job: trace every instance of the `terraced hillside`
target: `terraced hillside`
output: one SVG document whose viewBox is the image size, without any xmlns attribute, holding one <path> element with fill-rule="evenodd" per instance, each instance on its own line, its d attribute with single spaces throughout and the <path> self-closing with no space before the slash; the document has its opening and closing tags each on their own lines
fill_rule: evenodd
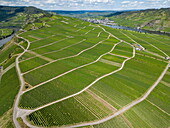
<svg viewBox="0 0 170 128">
<path fill-rule="evenodd" d="M 159 9 L 150 9 L 138 11 L 126 12 L 122 13 L 119 15 L 109 17 L 109 19 L 113 20 L 120 25 L 125 26 L 131 27 L 135 27 L 135 28 L 139 27 L 143 29 L 155 31 L 159 31 L 170 32 L 170 8 L 163 8 Z"/>
<path fill-rule="evenodd" d="M 9 32 L 11 28 L 12 29 L 17 28 L 17 29 L 20 28 L 28 22 L 31 22 L 38 19 L 40 17 L 42 17 L 46 15 L 46 16 L 51 15 L 46 11 L 42 10 L 32 6 L 24 7 L 26 6 L 4 6 L 0 5 L 0 28 L 4 28 L 8 29 Z M 1 34 L 0 36 L 1 38 Z"/>
<path fill-rule="evenodd" d="M 170 64 L 168 60 L 170 53 L 170 37 L 164 36 L 138 33 L 130 31 L 120 30 L 110 28 L 100 25 L 93 24 L 77 19 L 57 15 L 49 18 L 44 17 L 38 20 L 42 22 L 28 24 L 22 32 L 17 33 L 13 40 L 4 46 L 0 52 L 1 73 L 0 82 L 1 90 L 6 90 L 0 93 L 1 98 L 0 103 L 5 105 L 0 106 L 0 121 L 0 127 L 4 128 L 9 127 L 13 127 L 12 122 L 14 122 L 15 127 L 29 127 L 33 128 L 46 127 L 74 127 L 119 128 L 136 128 L 140 127 L 151 128 L 168 128 L 170 125 L 169 107 L 170 103 L 169 97 L 170 91 L 170 68 Z M 8 105 L 6 101 L 8 98 Z"/>
</svg>

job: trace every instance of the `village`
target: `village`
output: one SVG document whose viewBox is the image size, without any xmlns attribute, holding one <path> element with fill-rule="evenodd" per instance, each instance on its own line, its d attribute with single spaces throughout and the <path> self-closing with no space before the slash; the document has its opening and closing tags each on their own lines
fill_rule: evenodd
<svg viewBox="0 0 170 128">
<path fill-rule="evenodd" d="M 109 20 L 108 18 L 102 19 L 93 19 L 87 18 L 89 19 L 82 19 L 85 21 L 97 24 L 111 25 L 115 26 L 113 25 L 118 25 L 113 21 Z"/>
</svg>

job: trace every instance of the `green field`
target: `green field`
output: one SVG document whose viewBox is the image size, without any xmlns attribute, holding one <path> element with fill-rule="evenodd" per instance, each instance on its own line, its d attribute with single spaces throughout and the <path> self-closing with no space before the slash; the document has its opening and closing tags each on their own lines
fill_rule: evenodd
<svg viewBox="0 0 170 128">
<path fill-rule="evenodd" d="M 119 116 L 112 119 L 103 123 L 96 125 L 92 126 L 95 128 L 102 128 L 106 127 L 107 128 L 111 127 L 118 128 L 130 128 L 131 126 L 130 124 L 129 126 L 128 120 L 127 122 L 125 117 L 125 120 L 123 115 L 121 116 Z"/>
<path fill-rule="evenodd" d="M 102 97 L 108 102 L 118 109 L 126 105 L 133 100 L 134 100 L 142 94 L 150 87 L 159 75 L 164 67 L 165 67 L 165 64 L 161 62 L 155 60 L 148 59 L 145 57 L 140 56 L 136 56 L 135 58 L 126 63 L 124 70 L 123 70 L 112 75 L 108 77 L 103 79 L 99 82 L 95 84 L 91 87 L 91 91 L 92 90 L 96 93 Z M 150 72 L 153 72 L 154 76 L 153 74 L 151 77 Z M 157 65 L 153 63 L 154 60 Z M 121 99 L 118 98 L 121 96 Z M 124 88 L 123 90 L 121 89 Z"/>
<path fill-rule="evenodd" d="M 170 74 L 167 73 L 170 71 L 170 70 L 168 70 L 164 77 L 155 89 L 147 99 L 147 100 L 163 110 L 164 111 L 168 113 L 170 113 L 169 106 L 170 108 L 170 99 L 168 94 L 170 93 L 169 82 L 170 84 Z"/>
<path fill-rule="evenodd" d="M 170 121 L 170 117 L 166 114 L 164 113 L 153 105 L 147 102 L 148 101 L 143 101 L 143 102 L 134 107 L 128 111 L 124 114 L 126 118 L 130 121 L 133 127 L 137 127 L 139 126 L 149 128 L 155 127 L 160 128 L 158 127 L 165 128 L 169 127 Z"/>
<path fill-rule="evenodd" d="M 166 128 L 168 127 L 170 123 L 169 119 L 170 119 L 168 115 L 164 113 L 154 106 L 148 102 L 147 101 L 143 101 L 143 102 L 134 107 L 126 112 L 120 116 L 114 118 L 110 120 L 100 124 L 92 126 L 98 128 L 108 127 L 110 127 L 114 126 L 116 128 L 123 128 L 138 127 L 153 128 L 153 127 L 157 128 L 161 127 L 162 128 Z"/>
<path fill-rule="evenodd" d="M 98 119 L 108 115 L 110 113 L 112 113 L 112 111 L 97 100 L 92 97 L 94 96 L 92 96 L 86 92 L 85 92 L 81 94 L 80 95 L 70 99 L 63 102 L 57 103 L 41 110 L 31 114 L 31 115 L 28 116 L 28 119 L 34 124 L 40 126 L 47 126 L 45 127 L 58 126 L 67 125 L 82 122 L 89 121 Z M 37 120 L 38 118 L 40 121 L 40 122 Z M 57 107 L 57 111 L 55 110 Z M 67 118 L 64 117 L 67 116 Z M 48 114 L 47 112 L 48 110 Z M 54 116 L 51 116 L 52 115 Z"/>
<path fill-rule="evenodd" d="M 11 108 L 13 104 L 15 96 L 16 95 L 19 88 L 19 82 L 16 72 L 15 68 L 13 68 L 7 72 L 2 76 L 1 81 L 1 85 L 0 83 L 1 89 L 1 93 L 0 91 L 1 96 L 0 94 L 1 98 L 0 103 L 4 105 L 1 105 L 1 107 L 0 116 L 1 116 Z"/>
<path fill-rule="evenodd" d="M 120 43 L 122 44 L 117 45 L 115 49 L 112 53 L 118 55 L 119 55 L 127 57 L 131 57 L 133 54 L 133 48 L 129 45 L 124 43 Z"/>
<path fill-rule="evenodd" d="M 114 42 L 109 41 L 105 41 L 95 47 L 84 52 L 78 56 L 71 58 L 66 59 L 57 61 L 53 63 L 51 63 L 41 68 L 35 70 L 24 75 L 25 80 L 29 83 L 34 86 L 35 85 L 40 83 L 44 81 L 54 77 L 60 74 L 77 67 L 88 63 L 96 60 L 98 57 L 107 52 L 109 52 L 113 46 L 116 41 Z M 43 72 L 39 78 L 37 79 L 32 80 L 34 81 L 28 81 L 37 75 L 36 73 L 38 73 L 40 75 L 38 72 L 42 72 L 43 70 Z M 50 74 L 45 73 L 47 72 L 50 72 Z M 55 70 L 53 69 L 55 66 Z M 57 69 L 57 73 L 56 71 Z"/>
<path fill-rule="evenodd" d="M 92 82 L 97 78 L 112 71 L 120 67 L 115 66 L 111 63 L 104 63 L 99 60 L 101 62 L 97 62 L 81 68 L 67 74 L 52 81 L 47 83 L 43 86 L 43 85 L 39 87 L 32 91 L 30 91 L 26 93 L 22 96 L 21 103 L 20 107 L 26 107 L 33 108 L 38 106 L 36 105 L 42 105 L 49 102 L 50 99 L 51 101 L 56 99 L 56 100 L 73 93 L 85 87 Z M 53 92 L 55 93 L 50 95 L 53 96 L 47 99 L 46 98 L 44 94 L 44 96 L 41 94 L 47 89 L 53 89 L 53 87 L 59 87 Z M 36 95 L 40 94 L 42 97 L 37 97 L 39 101 L 42 99 L 42 104 L 40 101 L 39 104 L 35 104 L 35 103 L 33 100 L 38 100 L 33 98 L 35 98 L 34 94 L 35 95 Z M 24 106 L 25 98 L 29 97 L 30 95 L 33 99 L 29 102 L 28 101 L 26 106 Z M 69 64 L 75 65 L 75 62 L 79 61 L 76 59 L 77 60 L 73 60 L 69 61 Z M 61 94 L 59 95 L 55 95 L 56 91 Z M 114 61 L 113 62 L 117 62 L 115 58 L 117 57 L 113 57 Z M 67 89 L 70 88 L 69 90 L 71 90 L 68 93 Z M 42 92 L 41 91 L 38 92 L 35 90 L 42 90 Z M 68 66 L 66 70 L 70 70 L 68 68 Z M 107 62 L 112 62 L 108 60 Z M 61 68 L 61 63 L 60 65 L 60 70 Z M 57 82 L 59 84 L 54 84 Z M 105 56 L 105 60 L 107 60 L 106 58 Z M 80 61 L 79 64 L 82 61 L 78 60 Z M 79 81 L 77 80 L 82 79 Z M 82 83 L 80 82 L 85 81 Z M 32 84 L 30 85 L 35 85 L 33 84 Z M 60 93 L 61 91 L 63 93 Z M 44 68 L 43 70 L 45 71 Z M 44 78 L 46 78 L 45 76 Z M 67 84 L 68 83 L 70 84 Z"/>
</svg>

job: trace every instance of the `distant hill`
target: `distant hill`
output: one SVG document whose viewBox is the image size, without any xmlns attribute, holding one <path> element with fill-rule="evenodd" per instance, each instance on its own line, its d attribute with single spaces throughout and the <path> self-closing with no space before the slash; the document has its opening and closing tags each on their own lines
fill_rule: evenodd
<svg viewBox="0 0 170 128">
<path fill-rule="evenodd" d="M 115 21 L 116 22 L 120 25 L 131 27 L 140 27 L 144 29 L 154 30 L 159 31 L 163 31 L 170 32 L 170 8 L 163 8 L 161 9 L 150 9 L 139 11 L 133 11 L 121 13 L 120 15 L 112 16 L 111 17 L 109 16 L 110 19 Z"/>
<path fill-rule="evenodd" d="M 58 10 L 53 10 L 50 12 L 54 12 L 61 15 L 66 16 L 78 18 L 90 18 L 94 17 L 92 18 L 96 17 L 109 15 L 114 13 L 117 11 L 105 11 L 91 10 L 82 10 L 72 11 Z"/>
<path fill-rule="evenodd" d="M 136 10 L 126 10 L 122 11 L 112 10 L 78 10 L 74 11 L 58 10 L 50 10 L 50 12 L 52 12 L 56 13 L 60 15 L 72 17 L 84 19 L 85 17 L 85 19 L 90 18 L 98 18 L 102 19 L 104 17 L 111 17 L 116 15 L 120 15 L 122 13 L 132 11 L 138 11 Z"/>
<path fill-rule="evenodd" d="M 3 28 L 20 28 L 24 23 L 30 19 L 32 20 L 45 15 L 49 15 L 49 12 L 39 9 L 35 7 L 29 6 L 30 7 L 26 7 L 20 6 L 22 7 L 17 6 L 19 7 L 7 6 L 0 6 L 0 27 Z"/>
<path fill-rule="evenodd" d="M 43 10 L 39 9 L 35 7 L 30 6 L 28 7 L 19 7 L 5 6 L 0 6 L 0 21 L 2 21 L 14 16 L 15 16 L 19 13 L 32 14 L 36 14 L 40 13 L 47 14 L 47 12 Z"/>
<path fill-rule="evenodd" d="M 60 14 L 78 14 L 91 13 L 99 13 L 112 12 L 116 12 L 114 11 L 102 11 L 98 10 L 100 11 L 96 10 L 81 10 L 73 11 L 59 10 L 51 10 L 51 12 L 54 12 Z"/>
<path fill-rule="evenodd" d="M 105 17 L 110 17 L 122 14 L 123 13 L 125 13 L 125 11 L 117 11 L 119 12 L 112 13 L 108 15 L 104 16 Z"/>
</svg>

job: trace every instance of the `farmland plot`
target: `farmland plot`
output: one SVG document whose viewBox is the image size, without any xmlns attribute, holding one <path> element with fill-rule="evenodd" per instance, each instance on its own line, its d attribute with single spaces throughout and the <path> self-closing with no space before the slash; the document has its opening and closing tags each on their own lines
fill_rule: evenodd
<svg viewBox="0 0 170 128">
<path fill-rule="evenodd" d="M 55 41 L 51 43 L 51 46 L 50 43 L 43 47 L 41 46 L 40 48 L 34 49 L 32 50 L 35 52 L 39 54 L 41 54 L 52 51 L 62 49 L 60 48 L 66 47 L 70 45 L 74 45 L 73 44 L 81 41 L 82 40 L 84 39 L 82 38 L 70 38 L 66 39 L 62 39 L 59 41 Z"/>
<path fill-rule="evenodd" d="M 63 60 L 57 61 L 53 63 L 51 63 L 41 68 L 35 70 L 31 72 L 24 75 L 25 81 L 34 86 L 35 85 L 47 80 L 56 76 L 67 71 L 82 65 L 85 64 L 89 63 L 96 60 L 99 56 L 109 51 L 112 47 L 115 42 L 108 42 L 106 41 L 102 43 L 93 48 L 86 51 L 80 55 L 76 57 L 70 58 Z M 39 76 L 38 78 L 36 77 L 37 75 Z M 50 74 L 48 73 L 46 72 L 50 72 Z M 41 73 L 41 74 L 39 73 L 40 71 Z M 34 78 L 34 80 L 31 79 Z"/>
<path fill-rule="evenodd" d="M 112 119 L 103 123 L 96 125 L 92 126 L 95 128 L 112 128 L 110 127 L 119 128 L 130 128 L 131 126 L 125 117 L 122 115 L 123 116 L 119 116 Z"/>
<path fill-rule="evenodd" d="M 36 56 L 28 52 L 25 52 L 21 57 L 19 60 L 21 61 L 19 62 L 21 62 L 28 59 L 29 58 L 35 57 Z"/>
<path fill-rule="evenodd" d="M 169 85 L 170 87 L 170 82 L 169 77 L 170 79 L 170 74 L 165 74 L 165 75 L 158 85 L 149 96 L 147 99 L 147 101 L 153 105 L 154 105 L 164 112 L 165 113 L 170 113 L 169 106 L 170 108 L 170 98 L 169 93 L 170 95 L 170 90 Z"/>
<path fill-rule="evenodd" d="M 25 61 L 20 63 L 20 67 L 22 72 L 25 72 L 32 69 L 47 63 L 48 61 L 45 60 L 38 57 L 36 57 L 28 61 Z"/>
<path fill-rule="evenodd" d="M 166 114 L 164 113 L 153 105 L 146 101 L 144 101 L 142 102 L 131 109 L 124 114 L 126 118 L 130 121 L 133 127 L 137 127 L 154 128 L 152 127 L 159 128 L 165 128 L 169 127 L 170 123 L 170 117 Z"/>
<path fill-rule="evenodd" d="M 147 49 L 145 50 L 148 50 L 159 55 L 164 56 L 166 55 L 164 54 L 156 48 L 158 46 L 159 49 L 163 49 L 164 52 L 168 50 L 166 49 L 165 45 L 161 44 L 162 43 L 157 42 L 150 38 L 147 38 L 148 36 L 142 34 L 134 33 L 134 31 L 131 35 L 131 33 L 128 34 L 127 32 L 128 35 L 144 47 Z"/>
<path fill-rule="evenodd" d="M 62 39 L 67 38 L 64 36 L 60 36 L 62 35 L 58 36 L 57 35 L 55 36 L 54 34 L 54 36 L 43 39 L 40 40 L 32 43 L 31 44 L 30 49 L 29 47 L 30 50 L 41 46 L 41 48 L 44 44 L 45 45 L 55 42 L 60 41 Z"/>
<path fill-rule="evenodd" d="M 88 38 L 88 39 L 76 45 L 66 48 L 67 49 L 53 51 L 48 53 L 49 52 L 42 54 L 45 56 L 51 58 L 55 60 L 57 59 L 66 57 L 75 55 L 79 53 L 83 50 L 93 46 L 94 45 L 100 41 L 102 40 L 100 39 L 94 39 Z M 117 40 L 113 39 L 111 40 L 114 42 Z"/>
<path fill-rule="evenodd" d="M 85 39 L 85 41 L 80 42 L 82 43 L 75 42 L 79 44 L 74 45 L 64 49 L 60 50 L 56 50 L 49 52 L 43 54 L 43 56 L 45 56 L 51 58 L 55 60 L 62 58 L 63 58 L 75 55 L 79 53 L 83 50 L 88 48 L 94 45 L 94 43 L 93 45 L 94 41 L 93 43 L 89 42 L 88 43 Z"/>
<path fill-rule="evenodd" d="M 133 53 L 132 50 L 133 52 L 133 48 L 127 44 L 123 43 L 122 43 L 118 45 L 117 45 L 115 49 L 112 53 L 118 55 L 127 57 L 131 57 Z"/>
<path fill-rule="evenodd" d="M 124 32 L 124 30 L 119 30 L 106 27 L 103 27 L 112 34 L 120 39 L 132 44 L 133 43 L 134 43 L 132 40 L 122 33 L 121 32 L 121 31 Z"/>
<path fill-rule="evenodd" d="M 88 34 L 85 36 L 83 37 L 79 36 L 81 37 L 77 36 L 78 37 L 71 39 L 73 38 L 68 38 L 68 39 L 63 37 L 61 40 L 55 41 L 56 39 L 56 37 L 50 37 L 42 40 L 36 41 L 37 42 L 31 44 L 31 48 L 29 49 L 33 48 L 32 50 L 39 53 L 40 54 L 45 53 L 43 54 L 48 54 L 48 52 L 52 52 L 53 53 L 54 50 L 54 54 L 55 55 L 51 54 L 54 56 L 58 55 L 59 54 L 55 53 L 55 51 L 57 52 L 58 50 L 56 49 L 60 49 L 59 50 L 63 48 L 65 46 L 62 46 L 65 45 L 67 48 L 67 46 L 72 45 L 72 44 L 77 42 L 81 40 L 82 39 L 86 39 L 88 36 L 88 40 L 86 41 L 90 42 L 95 43 L 93 42 L 100 41 L 102 38 L 98 39 L 95 40 L 91 38 L 90 40 L 90 35 L 91 37 L 95 36 L 95 34 L 97 35 L 98 34 L 97 32 L 99 31 L 96 31 L 96 34 L 95 32 Z M 107 36 L 106 34 L 104 35 L 103 33 L 103 39 Z M 21 58 L 26 58 L 24 53 L 24 56 Z M 52 42 L 50 46 L 50 44 L 49 40 L 50 41 Z M 63 36 L 57 36 L 61 38 Z M 61 55 L 65 55 L 67 54 L 63 54 Z M 61 45 L 59 44 L 63 44 L 64 45 Z M 40 48 L 37 47 L 41 46 L 40 47 Z M 43 45 L 44 43 L 44 47 Z"/>
<path fill-rule="evenodd" d="M 143 36 L 140 36 L 140 40 L 141 38 L 144 39 L 144 41 L 145 41 L 151 44 L 152 45 L 156 46 L 158 48 L 163 51 L 167 54 L 170 55 L 170 52 L 169 49 L 170 49 L 170 43 L 163 43 L 153 39 L 153 38 L 150 38 L 150 36 L 149 35 L 143 35 Z M 161 54 L 162 56 L 165 56 L 165 54 Z M 166 44 L 169 44 L 169 45 L 166 45 Z M 138 37 L 139 37 L 139 36 Z"/>
<path fill-rule="evenodd" d="M 45 83 L 45 84 L 38 87 L 23 94 L 22 98 L 21 99 L 20 106 L 26 108 L 34 108 L 48 103 L 67 96 L 77 92 L 81 90 L 90 84 L 95 80 L 103 75 L 104 75 L 113 71 L 119 68 L 119 67 L 113 65 L 107 64 L 109 63 L 96 62 L 96 63 L 83 67 L 67 74 L 49 82 Z M 30 100 L 30 101 L 25 102 L 27 98 L 28 96 Z M 34 102 L 34 101 L 38 100 L 39 102 L 38 104 Z M 47 96 L 46 93 L 47 93 L 50 92 L 50 95 Z M 35 96 L 36 94 L 37 96 L 37 97 Z"/>
<path fill-rule="evenodd" d="M 0 105 L 1 103 L 0 110 L 1 110 L 0 113 L 0 117 L 6 112 L 10 109 L 11 109 L 16 95 L 19 88 L 19 81 L 17 75 L 16 70 L 17 69 L 13 68 L 11 69 L 3 75 L 0 81 L 0 98 L 1 96 L 0 101 Z"/>
<path fill-rule="evenodd" d="M 166 64 L 166 63 L 152 59 L 147 59 L 146 57 L 135 55 L 137 56 L 133 59 L 128 61 L 125 65 L 124 69 L 121 71 L 107 77 L 103 79 L 97 83 L 93 85 L 90 89 L 96 93 L 111 104 L 116 108 L 118 109 L 126 105 L 130 102 L 136 99 L 142 95 L 154 82 L 158 77 L 164 68 Z M 153 75 L 149 75 L 152 71 Z M 121 89 L 124 88 L 123 90 Z"/>
<path fill-rule="evenodd" d="M 51 126 L 59 126 L 73 124 L 81 122 L 93 121 L 94 120 L 102 118 L 114 112 L 112 111 L 114 110 L 110 110 L 106 104 L 104 104 L 97 100 L 92 96 L 86 92 L 83 92 L 83 93 L 73 98 L 71 98 L 62 102 L 52 105 L 37 111 L 29 115 L 28 118 L 33 124 L 40 126 L 46 126 L 50 127 Z M 40 119 L 41 120 L 40 122 L 36 119 Z M 57 112 L 56 110 L 57 107 Z"/>
<path fill-rule="evenodd" d="M 33 124 L 40 126 L 60 126 L 68 124 L 76 123 L 84 121 L 88 121 L 96 119 L 96 117 L 89 111 L 77 101 L 74 99 L 70 99 L 68 100 L 64 100 L 66 101 L 56 104 L 55 104 L 49 107 L 43 109 L 39 111 L 33 113 L 29 115 L 28 119 L 32 121 Z M 46 113 L 47 111 L 51 113 Z"/>
</svg>

